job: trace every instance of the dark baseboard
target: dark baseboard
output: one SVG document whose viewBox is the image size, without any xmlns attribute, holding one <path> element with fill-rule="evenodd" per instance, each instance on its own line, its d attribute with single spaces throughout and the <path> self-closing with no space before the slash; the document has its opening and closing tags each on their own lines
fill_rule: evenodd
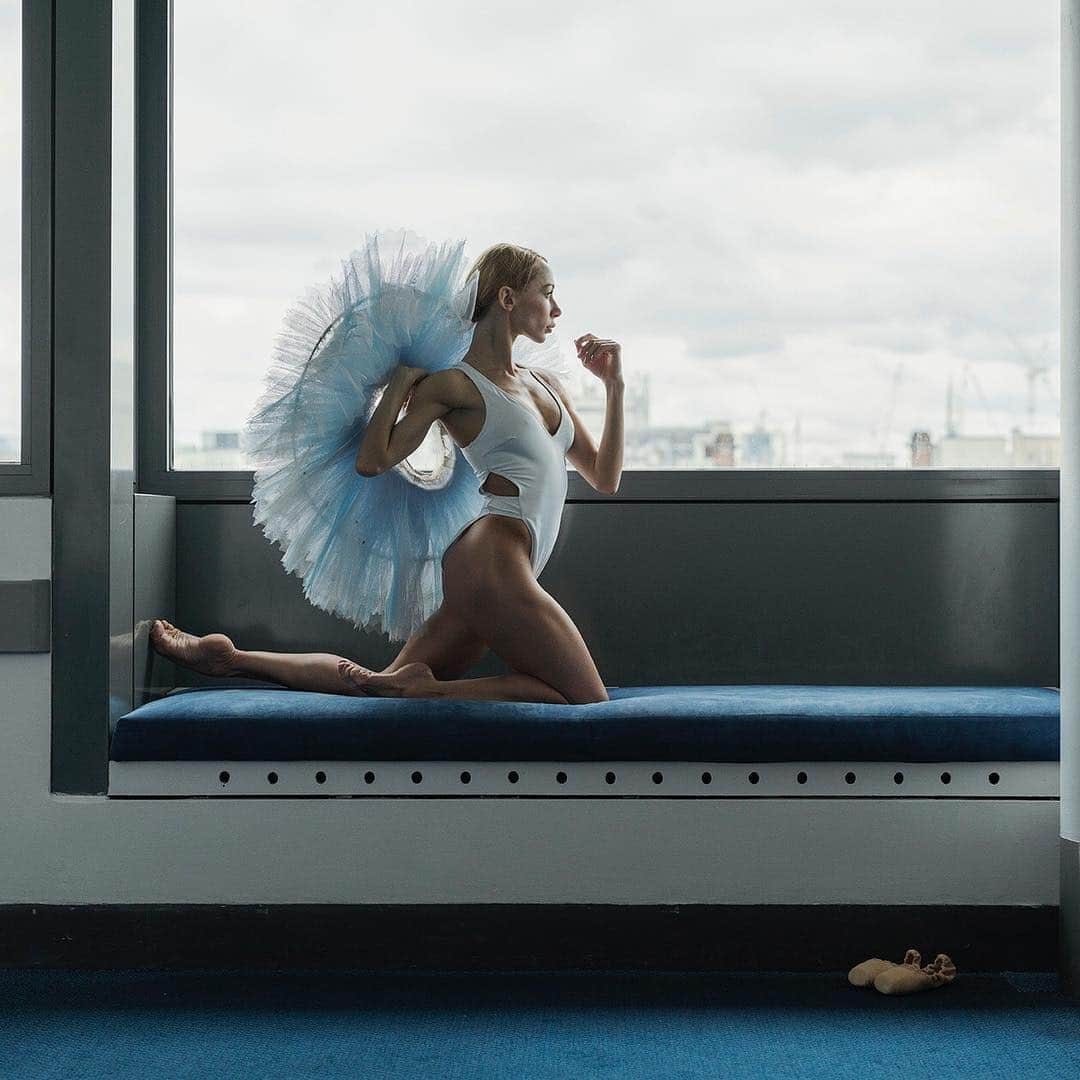
<svg viewBox="0 0 1080 1080">
<path fill-rule="evenodd" d="M 243 967 L 247 968 L 494 971 L 588 970 L 725 971 L 843 971 L 871 956 L 899 961 L 909 947 L 919 949 L 925 965 L 940 951 L 949 955 L 961 971 L 1052 971 L 1057 969 L 1058 907 L 807 905 L 563 905 L 529 904 L 425 905 L 213 905 L 0 905 L 0 966 L 72 967 L 97 969 Z"/>
</svg>

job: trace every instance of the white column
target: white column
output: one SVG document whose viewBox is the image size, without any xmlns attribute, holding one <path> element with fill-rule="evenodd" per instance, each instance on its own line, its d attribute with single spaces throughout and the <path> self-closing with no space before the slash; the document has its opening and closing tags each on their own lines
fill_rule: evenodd
<svg viewBox="0 0 1080 1080">
<path fill-rule="evenodd" d="M 1060 638 L 1061 672 L 1060 843 L 1061 859 L 1059 976 L 1063 992 L 1080 997 L 1080 496 L 1080 294 L 1080 74 L 1080 0 L 1062 0 L 1061 9 L 1061 456 L 1060 485 Z"/>
</svg>

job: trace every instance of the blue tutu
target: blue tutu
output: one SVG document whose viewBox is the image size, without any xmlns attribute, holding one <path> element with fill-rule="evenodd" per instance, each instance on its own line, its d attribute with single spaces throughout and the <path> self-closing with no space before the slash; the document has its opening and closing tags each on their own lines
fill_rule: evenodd
<svg viewBox="0 0 1080 1080">
<path fill-rule="evenodd" d="M 481 512 L 483 501 L 476 474 L 440 422 L 433 425 L 436 461 L 427 468 L 406 460 L 376 477 L 362 477 L 354 470 L 357 448 L 393 370 L 402 363 L 434 372 L 459 364 L 470 346 L 476 325 L 471 321 L 479 275 L 464 280 L 464 241 L 430 243 L 408 229 L 375 232 L 343 262 L 342 274 L 320 290 L 313 289 L 286 314 L 262 395 L 243 429 L 242 447 L 255 469 L 254 520 L 282 550 L 285 569 L 302 577 L 305 596 L 316 606 L 345 618 L 358 628 L 380 631 L 393 640 L 406 641 L 442 603 L 441 558 L 451 539 Z M 568 374 L 567 354 L 553 341 L 535 349 L 514 347 L 515 357 L 531 353 L 531 366 Z"/>
</svg>

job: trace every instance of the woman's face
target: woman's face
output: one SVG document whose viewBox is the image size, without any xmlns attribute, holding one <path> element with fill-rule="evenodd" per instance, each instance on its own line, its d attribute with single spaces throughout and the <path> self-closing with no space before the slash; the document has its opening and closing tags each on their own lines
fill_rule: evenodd
<svg viewBox="0 0 1080 1080">
<path fill-rule="evenodd" d="M 555 285 L 553 276 L 547 264 L 541 263 L 527 287 L 518 297 L 514 310 L 517 331 L 525 334 L 531 339 L 542 344 L 553 328 L 556 320 L 562 312 L 555 298 Z"/>
</svg>

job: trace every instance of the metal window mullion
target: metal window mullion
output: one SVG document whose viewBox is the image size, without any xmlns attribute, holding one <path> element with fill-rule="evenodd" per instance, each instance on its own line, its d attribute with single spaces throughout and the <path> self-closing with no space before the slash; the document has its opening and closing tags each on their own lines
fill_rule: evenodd
<svg viewBox="0 0 1080 1080">
<path fill-rule="evenodd" d="M 171 122 L 171 5 L 169 0 L 139 0 L 136 11 L 136 80 L 135 279 L 136 306 L 135 345 L 136 419 L 137 428 L 136 491 L 165 493 L 169 480 L 171 429 L 171 173 L 170 162 Z"/>
</svg>

